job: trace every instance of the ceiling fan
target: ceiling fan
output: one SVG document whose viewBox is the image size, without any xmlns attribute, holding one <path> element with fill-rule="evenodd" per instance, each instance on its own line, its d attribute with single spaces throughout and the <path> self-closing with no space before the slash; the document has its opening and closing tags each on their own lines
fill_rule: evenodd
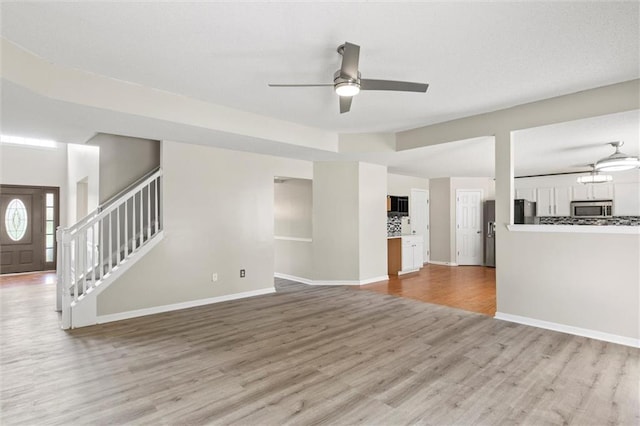
<svg viewBox="0 0 640 426">
<path fill-rule="evenodd" d="M 335 91 L 339 96 L 340 113 L 345 113 L 350 110 L 353 97 L 358 94 L 361 90 L 382 90 L 391 91 L 426 92 L 429 85 L 425 83 L 420 83 L 401 81 L 370 79 L 362 79 L 358 69 L 360 46 L 347 42 L 337 47 L 337 51 L 342 57 L 342 61 L 341 68 L 334 73 L 334 78 L 333 83 L 309 84 L 268 84 L 269 87 L 304 87 L 333 86 Z"/>
</svg>

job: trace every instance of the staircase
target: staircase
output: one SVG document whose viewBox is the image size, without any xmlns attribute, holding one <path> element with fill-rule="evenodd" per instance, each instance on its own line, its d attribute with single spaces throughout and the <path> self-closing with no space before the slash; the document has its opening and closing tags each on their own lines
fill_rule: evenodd
<svg viewBox="0 0 640 426">
<path fill-rule="evenodd" d="M 57 248 L 58 308 L 62 313 L 62 328 L 66 329 L 98 324 L 97 296 L 129 268 L 139 260 L 163 238 L 161 198 L 162 169 L 157 169 L 114 197 L 76 224 L 68 228 L 59 227 L 57 231 Z"/>
</svg>

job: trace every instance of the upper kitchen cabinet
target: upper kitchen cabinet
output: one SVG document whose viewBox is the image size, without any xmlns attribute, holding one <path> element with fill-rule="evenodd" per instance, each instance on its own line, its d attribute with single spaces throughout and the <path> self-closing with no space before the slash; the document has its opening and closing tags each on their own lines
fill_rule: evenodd
<svg viewBox="0 0 640 426">
<path fill-rule="evenodd" d="M 614 185 L 607 183 L 600 183 L 596 184 L 584 184 L 574 185 L 572 188 L 572 195 L 571 200 L 612 200 L 614 197 Z"/>
<path fill-rule="evenodd" d="M 528 201 L 535 202 L 537 201 L 537 197 L 536 188 L 516 188 L 515 192 L 516 194 L 516 199 L 523 199 Z"/>
<path fill-rule="evenodd" d="M 570 216 L 570 208 L 571 194 L 570 187 L 548 187 L 544 188 L 536 188 L 537 208 L 537 216 Z"/>
<path fill-rule="evenodd" d="M 614 194 L 613 201 L 614 199 L 613 212 L 614 216 L 640 216 L 640 185 L 636 183 L 630 182 L 628 183 L 617 183 L 614 187 Z"/>
<path fill-rule="evenodd" d="M 387 216 L 408 216 L 409 208 L 409 196 L 399 196 L 387 195 Z"/>
</svg>

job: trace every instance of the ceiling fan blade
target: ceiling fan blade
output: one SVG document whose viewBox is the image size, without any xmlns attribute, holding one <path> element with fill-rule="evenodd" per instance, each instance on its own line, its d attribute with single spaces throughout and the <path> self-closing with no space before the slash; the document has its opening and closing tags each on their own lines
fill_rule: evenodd
<svg viewBox="0 0 640 426">
<path fill-rule="evenodd" d="M 361 79 L 360 84 L 360 90 L 378 90 L 397 91 L 420 92 L 426 92 L 429 85 L 425 83 L 420 83 L 401 81 L 384 80 L 366 79 Z"/>
<path fill-rule="evenodd" d="M 353 97 L 351 96 L 339 96 L 340 114 L 345 113 L 350 111 L 350 109 Z"/>
<path fill-rule="evenodd" d="M 333 83 L 319 84 L 270 84 L 269 82 L 268 86 L 271 87 L 311 87 L 330 86 L 334 86 L 334 84 Z"/>
<path fill-rule="evenodd" d="M 342 56 L 343 56 L 341 68 L 341 76 L 350 78 L 357 81 L 358 75 L 358 70 L 359 56 L 360 46 L 346 42 L 345 42 L 343 51 Z"/>
</svg>

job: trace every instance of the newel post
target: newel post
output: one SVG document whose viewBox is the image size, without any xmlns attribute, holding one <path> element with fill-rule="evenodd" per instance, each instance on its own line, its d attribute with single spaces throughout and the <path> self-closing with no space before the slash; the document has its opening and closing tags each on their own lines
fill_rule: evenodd
<svg viewBox="0 0 640 426">
<path fill-rule="evenodd" d="M 65 229 L 59 226 L 56 231 L 56 238 L 58 247 L 57 272 L 57 306 L 62 313 L 62 321 L 61 328 L 66 329 L 71 328 L 71 307 L 72 299 L 70 293 L 71 271 L 71 240 L 69 232 Z"/>
</svg>

